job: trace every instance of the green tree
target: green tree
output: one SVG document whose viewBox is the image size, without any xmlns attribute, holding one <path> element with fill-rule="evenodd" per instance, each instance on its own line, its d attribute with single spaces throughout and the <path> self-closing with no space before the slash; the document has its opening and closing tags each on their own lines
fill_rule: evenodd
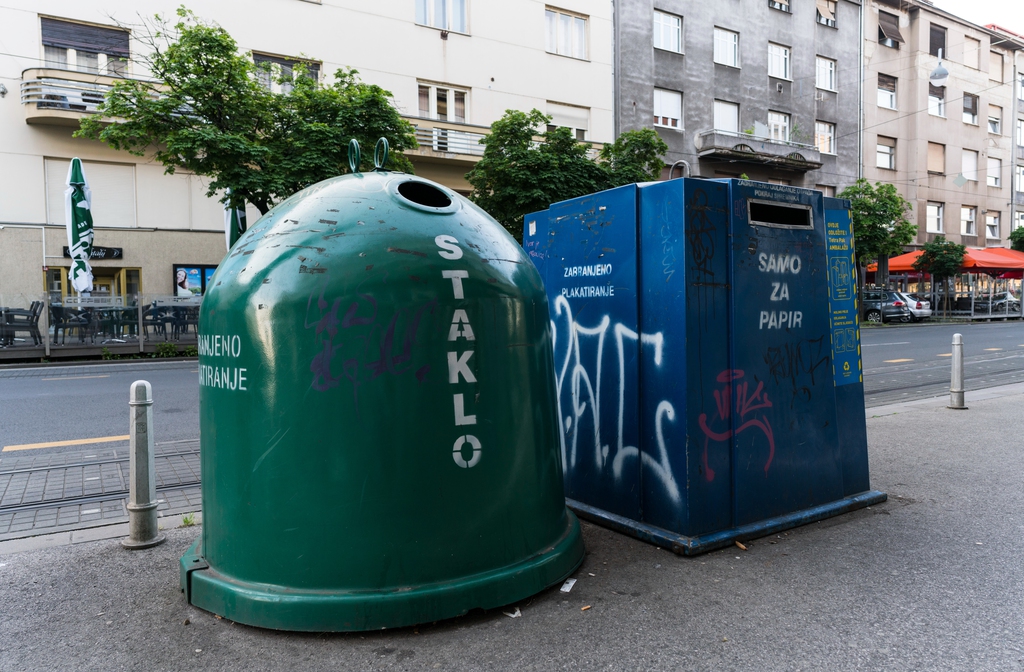
<svg viewBox="0 0 1024 672">
<path fill-rule="evenodd" d="M 557 128 L 538 134 L 536 129 L 547 125 L 552 119 L 535 109 L 528 113 L 509 109 L 504 116 L 492 125 L 491 134 L 480 140 L 485 146 L 483 157 L 465 177 L 474 188 L 471 198 L 521 242 L 524 215 L 547 208 L 552 203 L 635 182 L 658 179 L 664 166 L 660 157 L 668 148 L 651 128 L 624 133 L 613 143 L 605 145 L 596 161 L 588 156 L 589 145 L 576 141 L 568 128 Z"/>
<path fill-rule="evenodd" d="M 932 241 L 924 245 L 922 253 L 914 263 L 913 268 L 919 272 L 928 273 L 932 276 L 934 289 L 935 284 L 941 283 L 943 290 L 943 301 L 944 315 L 948 316 L 948 279 L 958 274 L 961 268 L 966 251 L 966 246 L 948 241 L 941 234 Z"/>
<path fill-rule="evenodd" d="M 1024 227 L 1018 227 L 1009 233 L 1009 240 L 1011 243 L 1011 249 L 1024 252 Z"/>
<path fill-rule="evenodd" d="M 203 22 L 183 7 L 173 28 L 158 16 L 142 39 L 153 52 L 143 60 L 156 81 L 136 79 L 118 80 L 95 116 L 84 118 L 76 135 L 100 140 L 116 149 L 144 157 L 149 153 L 171 173 L 180 168 L 210 179 L 207 197 L 230 187 L 232 206 L 239 207 L 247 201 L 265 214 L 275 203 L 316 182 L 348 172 L 347 149 L 350 138 L 358 139 L 364 148 L 364 167 L 371 166 L 372 149 L 378 137 L 387 137 L 392 149 L 389 167 L 410 172 L 413 168 L 401 151 L 416 146 L 413 127 L 398 115 L 388 91 L 359 81 L 355 70 L 338 70 L 332 84 L 325 86 L 305 75 L 300 65 L 286 93 L 274 94 L 258 81 L 261 70 L 223 28 Z"/>
<path fill-rule="evenodd" d="M 873 187 L 867 180 L 859 179 L 856 183 L 846 188 L 839 196 L 850 200 L 855 246 L 859 269 L 873 261 L 877 261 L 876 283 L 884 287 L 888 284 L 888 257 L 900 254 L 905 246 L 915 239 L 918 227 L 909 221 L 910 203 L 900 195 L 892 184 L 876 183 Z"/>
</svg>

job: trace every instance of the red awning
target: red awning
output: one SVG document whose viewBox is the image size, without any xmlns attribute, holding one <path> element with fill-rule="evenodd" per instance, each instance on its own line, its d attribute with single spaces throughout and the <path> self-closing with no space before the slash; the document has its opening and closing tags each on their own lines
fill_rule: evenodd
<svg viewBox="0 0 1024 672">
<path fill-rule="evenodd" d="M 1013 271 L 1024 270 L 1024 253 L 1004 248 L 968 248 L 961 268 L 961 272 L 976 272 L 989 273 L 1001 271 Z M 889 259 L 889 273 L 901 273 L 913 271 L 913 265 L 922 254 L 922 250 L 915 250 Z M 867 267 L 867 271 L 877 271 L 877 263 L 872 263 Z"/>
</svg>

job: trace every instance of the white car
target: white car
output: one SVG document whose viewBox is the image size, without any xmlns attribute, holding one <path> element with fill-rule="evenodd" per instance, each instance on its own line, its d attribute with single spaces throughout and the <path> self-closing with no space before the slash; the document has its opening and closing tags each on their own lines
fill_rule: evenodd
<svg viewBox="0 0 1024 672">
<path fill-rule="evenodd" d="M 922 298 L 918 295 L 903 293 L 898 294 L 906 301 L 907 305 L 913 316 L 913 321 L 916 322 L 932 317 L 932 313 L 930 301 Z"/>
</svg>

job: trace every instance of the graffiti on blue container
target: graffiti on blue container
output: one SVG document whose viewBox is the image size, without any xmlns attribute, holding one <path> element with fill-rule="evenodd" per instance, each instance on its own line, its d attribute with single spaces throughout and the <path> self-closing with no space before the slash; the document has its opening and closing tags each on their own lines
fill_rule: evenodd
<svg viewBox="0 0 1024 672">
<path fill-rule="evenodd" d="M 554 301 L 553 344 L 556 355 L 556 388 L 560 411 L 559 418 L 563 438 L 562 453 L 563 471 L 571 470 L 581 459 L 593 459 L 596 467 L 602 472 L 609 468 L 613 479 L 620 480 L 626 460 L 638 460 L 657 479 L 673 502 L 680 503 L 681 494 L 670 464 L 663 429 L 664 421 L 675 422 L 676 413 L 669 399 L 661 400 L 656 406 L 653 417 L 656 437 L 656 454 L 638 450 L 638 446 L 626 445 L 624 438 L 624 414 L 626 395 L 626 341 L 639 341 L 642 353 L 649 352 L 656 368 L 661 368 L 665 350 L 664 333 L 639 334 L 621 323 L 613 323 L 607 314 L 594 326 L 585 326 L 575 321 L 568 299 L 557 295 Z M 602 424 L 602 386 L 607 390 L 609 386 L 613 388 L 617 405 L 616 423 L 612 428 Z M 610 371 L 603 367 L 604 351 L 610 334 L 614 342 L 617 365 Z M 583 435 L 580 430 L 584 416 L 589 420 L 593 430 Z"/>
<path fill-rule="evenodd" d="M 813 387 L 817 385 L 823 376 L 831 375 L 831 356 L 826 348 L 825 335 L 815 339 L 803 339 L 777 346 L 768 347 L 763 355 L 763 359 L 775 384 L 782 385 L 787 383 L 792 392 L 790 406 L 799 401 L 807 401 L 811 399 Z"/>
<path fill-rule="evenodd" d="M 702 459 L 702 469 L 704 477 L 709 482 L 714 480 L 715 472 L 710 465 L 709 450 L 711 442 L 727 444 L 733 437 L 750 430 L 763 433 L 768 442 L 768 455 L 763 467 L 766 477 L 774 457 L 775 449 L 773 430 L 766 413 L 754 413 L 773 406 L 764 389 L 764 383 L 759 381 L 751 393 L 748 381 L 739 382 L 746 376 L 743 370 L 724 370 L 716 377 L 722 388 L 713 391 L 716 409 L 709 424 L 707 413 L 701 413 L 698 418 L 699 427 L 705 436 Z"/>
</svg>

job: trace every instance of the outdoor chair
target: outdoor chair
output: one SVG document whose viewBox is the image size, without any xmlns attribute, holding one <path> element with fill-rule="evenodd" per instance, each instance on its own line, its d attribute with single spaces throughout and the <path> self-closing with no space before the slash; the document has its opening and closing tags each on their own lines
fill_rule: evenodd
<svg viewBox="0 0 1024 672">
<path fill-rule="evenodd" d="M 177 307 L 172 309 L 172 314 L 173 318 L 172 325 L 172 335 L 175 340 L 180 339 L 184 334 L 188 334 L 190 326 L 197 328 L 199 308 Z"/>
<path fill-rule="evenodd" d="M 83 330 L 88 326 L 88 319 L 85 317 L 61 306 L 50 306 L 51 322 L 53 326 L 54 342 L 56 344 L 59 333 L 63 332 L 61 343 L 66 343 L 66 335 L 69 330 L 76 330 L 79 338 L 79 342 L 84 342 L 85 335 Z"/>
<path fill-rule="evenodd" d="M 25 333 L 32 339 L 33 345 L 41 345 L 43 341 L 38 325 L 43 306 L 43 301 L 33 301 L 29 309 L 9 309 L 5 311 L 6 324 L 4 326 L 5 337 L 8 344 L 12 344 L 19 332 Z"/>
<path fill-rule="evenodd" d="M 143 321 L 144 336 L 148 339 L 150 332 L 151 328 L 154 334 L 158 334 L 163 335 L 165 341 L 167 338 L 166 324 L 173 319 L 163 308 L 159 307 L 155 303 L 149 308 L 143 312 Z"/>
</svg>

